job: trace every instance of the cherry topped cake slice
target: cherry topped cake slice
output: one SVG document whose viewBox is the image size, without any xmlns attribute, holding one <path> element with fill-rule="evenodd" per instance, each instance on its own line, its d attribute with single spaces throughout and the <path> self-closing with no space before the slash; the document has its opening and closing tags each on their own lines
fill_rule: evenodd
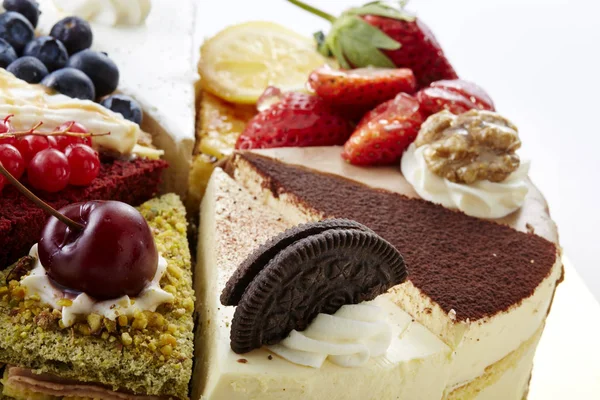
<svg viewBox="0 0 600 400">
<path fill-rule="evenodd" d="M 22 258 L 16 265 L 1 272 L 0 325 L 0 362 L 4 363 L 3 395 L 18 399 L 42 398 L 46 399 L 81 398 L 138 400 L 163 398 L 186 399 L 192 370 L 194 297 L 190 257 L 186 235 L 186 217 L 182 203 L 176 195 L 169 194 L 142 204 L 137 210 L 125 203 L 113 201 L 93 201 L 71 204 L 61 209 L 62 217 L 51 217 L 38 244 L 32 246 L 29 256 Z"/>
</svg>

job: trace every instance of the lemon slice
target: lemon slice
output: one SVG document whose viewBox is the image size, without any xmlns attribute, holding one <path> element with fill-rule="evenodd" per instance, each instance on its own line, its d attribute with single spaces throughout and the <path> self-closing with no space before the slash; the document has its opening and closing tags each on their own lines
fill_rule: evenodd
<svg viewBox="0 0 600 400">
<path fill-rule="evenodd" d="M 203 88 L 215 95 L 230 102 L 246 104 L 254 104 L 268 86 L 276 86 L 284 91 L 303 89 L 311 71 L 329 61 L 317 52 L 313 41 L 278 24 L 270 22 L 248 22 L 227 28 L 205 42 L 202 47 L 199 71 Z"/>
</svg>

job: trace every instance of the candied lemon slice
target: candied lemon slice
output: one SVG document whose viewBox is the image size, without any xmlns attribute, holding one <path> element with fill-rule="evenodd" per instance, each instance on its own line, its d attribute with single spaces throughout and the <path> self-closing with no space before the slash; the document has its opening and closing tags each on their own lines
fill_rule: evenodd
<svg viewBox="0 0 600 400">
<path fill-rule="evenodd" d="M 205 42 L 202 47 L 199 71 L 203 88 L 221 98 L 234 103 L 254 104 L 268 86 L 276 86 L 285 91 L 303 89 L 312 70 L 329 61 L 316 51 L 314 43 L 308 38 L 298 34 L 278 24 L 270 22 L 248 22 L 227 28 Z"/>
</svg>

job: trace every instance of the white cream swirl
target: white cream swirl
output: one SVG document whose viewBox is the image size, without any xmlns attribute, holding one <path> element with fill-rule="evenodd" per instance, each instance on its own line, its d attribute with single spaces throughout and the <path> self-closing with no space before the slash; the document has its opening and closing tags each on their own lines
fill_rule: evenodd
<svg viewBox="0 0 600 400">
<path fill-rule="evenodd" d="M 479 181 L 472 184 L 461 184 L 452 182 L 431 172 L 427 166 L 423 153 L 429 145 L 424 145 L 418 148 L 413 142 L 404 154 L 401 161 L 401 170 L 406 180 L 410 183 L 421 198 L 440 204 L 448 208 L 457 209 L 468 215 L 480 218 L 493 219 L 501 218 L 519 209 L 523 204 L 528 191 L 527 179 L 529 168 L 529 162 L 522 162 L 519 168 L 505 180 L 501 182 Z"/>
<path fill-rule="evenodd" d="M 278 344 L 267 346 L 268 350 L 293 363 L 319 369 L 326 359 L 335 364 L 344 367 L 357 367 L 366 363 L 370 358 L 384 355 L 391 343 L 392 337 L 391 325 L 386 321 L 384 310 L 367 302 L 356 305 L 346 305 L 342 307 L 333 315 L 319 314 L 303 332 L 293 330 L 288 337 Z"/>
<path fill-rule="evenodd" d="M 51 283 L 38 257 L 38 249 L 37 244 L 31 248 L 30 255 L 36 259 L 35 267 L 29 274 L 21 280 L 21 285 L 26 289 L 26 299 L 36 294 L 42 302 L 62 311 L 62 321 L 65 326 L 70 326 L 75 322 L 78 315 L 86 316 L 93 313 L 101 315 L 113 321 L 120 315 L 131 316 L 140 311 L 155 311 L 160 304 L 173 302 L 174 298 L 172 294 L 167 292 L 160 287 L 160 281 L 167 269 L 167 262 L 160 254 L 156 272 L 153 279 L 137 297 L 131 298 L 126 295 L 116 299 L 97 301 L 83 292 L 72 299 L 72 304 L 68 306 L 60 306 L 59 300 L 66 298 L 65 293 Z"/>
<path fill-rule="evenodd" d="M 71 15 L 76 15 L 89 21 L 111 26 L 120 25 L 138 25 L 143 24 L 151 10 L 151 0 L 54 0 L 56 7 L 64 13 Z"/>
</svg>

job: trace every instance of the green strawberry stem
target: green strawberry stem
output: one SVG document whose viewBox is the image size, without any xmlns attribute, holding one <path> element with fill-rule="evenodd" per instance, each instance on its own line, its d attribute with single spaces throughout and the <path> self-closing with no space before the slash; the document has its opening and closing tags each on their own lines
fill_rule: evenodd
<svg viewBox="0 0 600 400">
<path fill-rule="evenodd" d="M 0 176 L 4 176 L 8 181 L 18 189 L 21 193 L 49 215 L 53 216 L 66 225 L 73 231 L 81 231 L 85 229 L 85 226 L 72 220 L 59 212 L 43 201 L 28 189 L 20 182 L 0 163 Z"/>
<path fill-rule="evenodd" d="M 286 0 L 289 2 L 309 12 L 333 23 L 337 18 L 323 11 L 313 7 L 305 3 L 298 0 Z"/>
</svg>

